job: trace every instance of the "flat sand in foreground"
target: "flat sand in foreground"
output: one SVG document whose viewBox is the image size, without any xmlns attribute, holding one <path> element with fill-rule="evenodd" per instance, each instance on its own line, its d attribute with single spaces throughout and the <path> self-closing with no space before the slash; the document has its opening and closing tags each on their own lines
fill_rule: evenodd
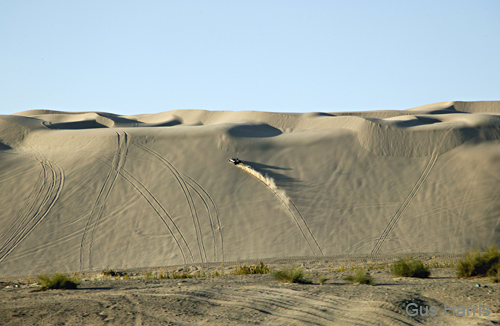
<svg viewBox="0 0 500 326">
<path fill-rule="evenodd" d="M 305 260 L 294 260 L 295 265 L 302 266 L 313 275 L 314 284 L 285 284 L 277 282 L 270 274 L 258 275 L 230 275 L 207 278 L 179 279 L 144 279 L 83 281 L 78 290 L 31 292 L 34 287 L 16 286 L 17 282 L 3 283 L 0 292 L 0 319 L 4 325 L 25 325 L 29 324 L 46 325 L 167 325 L 496 325 L 500 320 L 500 283 L 495 284 L 487 279 L 456 279 L 454 268 L 433 268 L 430 279 L 392 278 L 389 268 L 370 271 L 376 285 L 354 285 L 346 283 L 343 279 L 351 271 L 339 272 L 333 270 L 345 265 L 349 269 L 350 264 L 345 261 L 329 260 L 325 262 Z M 435 306 L 436 316 L 409 316 L 405 308 L 412 303 L 424 308 Z M 470 307 L 469 316 L 458 317 L 453 315 L 454 311 L 459 315 L 459 306 Z M 267 260 L 266 264 L 278 269 L 290 264 Z M 479 305 L 484 313 L 485 305 L 491 312 L 491 316 L 479 315 Z M 318 284 L 317 275 L 325 275 L 327 279 L 323 286 Z M 375 266 L 388 261 L 371 259 L 370 263 Z M 213 270 L 215 264 L 205 270 Z M 449 310 L 455 303 L 455 311 Z M 408 311 L 413 314 L 413 305 Z M 445 304 L 448 309 L 445 317 Z"/>
</svg>

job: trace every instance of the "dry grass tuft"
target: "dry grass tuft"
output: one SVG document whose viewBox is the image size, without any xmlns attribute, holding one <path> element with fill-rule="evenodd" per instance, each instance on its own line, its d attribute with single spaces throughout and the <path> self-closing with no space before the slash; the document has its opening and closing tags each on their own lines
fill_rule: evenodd
<svg viewBox="0 0 500 326">
<path fill-rule="evenodd" d="M 395 261 L 391 267 L 391 271 L 394 276 L 404 277 L 426 278 L 430 276 L 430 272 L 429 267 L 425 266 L 421 260 L 409 257 L 410 258 L 403 258 Z"/>
<path fill-rule="evenodd" d="M 56 273 L 51 275 L 45 274 L 38 276 L 38 281 L 41 285 L 38 291 L 45 291 L 51 289 L 57 289 L 61 290 L 72 289 L 76 289 L 80 283 L 78 279 L 69 277 L 65 274 L 61 273 Z"/>
<path fill-rule="evenodd" d="M 302 268 L 294 267 L 286 267 L 281 270 L 273 272 L 274 277 L 281 282 L 290 283 L 312 284 L 312 281 L 309 276 L 305 274 Z"/>
<path fill-rule="evenodd" d="M 363 269 L 359 268 L 354 275 L 350 275 L 345 277 L 344 280 L 345 280 L 351 283 L 356 283 L 360 284 L 373 285 L 374 283 L 373 279 L 369 273 Z"/>
<path fill-rule="evenodd" d="M 460 261 L 457 266 L 457 277 L 471 277 L 478 276 L 483 277 L 488 276 L 492 277 L 493 281 L 497 280 L 498 281 L 500 277 L 500 250 L 493 245 L 482 252 L 478 250 L 467 253 L 465 258 Z"/>
<path fill-rule="evenodd" d="M 236 275 L 257 274 L 266 274 L 271 272 L 270 268 L 262 262 L 260 262 L 256 265 L 252 265 L 248 266 L 246 264 L 237 266 L 232 270 L 230 274 L 232 275 Z"/>
</svg>

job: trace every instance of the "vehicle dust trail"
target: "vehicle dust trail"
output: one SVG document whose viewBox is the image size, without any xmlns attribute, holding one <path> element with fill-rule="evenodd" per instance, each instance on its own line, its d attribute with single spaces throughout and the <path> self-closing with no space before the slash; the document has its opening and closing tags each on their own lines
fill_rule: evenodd
<svg viewBox="0 0 500 326">
<path fill-rule="evenodd" d="M 290 213 L 294 219 L 301 233 L 308 244 L 314 255 L 324 255 L 320 247 L 302 215 L 296 206 L 286 194 L 284 190 L 277 187 L 273 178 L 263 175 L 259 172 L 254 169 L 250 166 L 243 163 L 240 163 L 235 166 L 248 173 L 256 178 L 266 185 L 281 201 Z"/>
<path fill-rule="evenodd" d="M 2 235 L 2 244 L 0 241 L 0 263 L 4 260 L 44 219 L 55 204 L 59 197 L 63 187 L 64 181 L 64 173 L 61 167 L 54 163 L 48 160 L 40 153 L 40 157 L 35 158 L 40 164 L 42 169 L 38 178 L 34 185 L 33 189 L 28 198 L 26 203 L 16 216 L 12 223 Z"/>
<path fill-rule="evenodd" d="M 262 182 L 268 187 L 282 200 L 285 205 L 289 205 L 290 201 L 289 197 L 286 194 L 284 190 L 278 188 L 275 183 L 274 179 L 270 177 L 262 175 L 261 173 L 255 170 L 251 167 L 243 163 L 242 163 L 235 165 L 258 179 Z"/>
</svg>

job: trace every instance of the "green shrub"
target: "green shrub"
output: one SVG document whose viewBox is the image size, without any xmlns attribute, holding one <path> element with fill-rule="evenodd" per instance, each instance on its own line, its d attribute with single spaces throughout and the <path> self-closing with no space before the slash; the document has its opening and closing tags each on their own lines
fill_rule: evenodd
<svg viewBox="0 0 500 326">
<path fill-rule="evenodd" d="M 294 267 L 286 267 L 281 270 L 280 270 L 273 272 L 274 277 L 278 280 L 282 282 L 294 283 L 311 284 L 312 284 L 312 281 L 309 276 L 306 276 L 302 268 Z"/>
<path fill-rule="evenodd" d="M 238 266 L 234 266 L 236 267 L 231 271 L 231 275 L 236 275 L 257 274 L 265 274 L 270 273 L 270 268 L 262 262 L 260 262 L 255 266 L 256 265 L 247 266 L 246 264 Z"/>
<path fill-rule="evenodd" d="M 424 265 L 422 261 L 418 259 L 410 258 L 403 258 L 395 261 L 391 267 L 391 271 L 394 276 L 407 277 L 426 278 L 430 276 L 430 271 L 428 267 Z"/>
<path fill-rule="evenodd" d="M 38 276 L 38 281 L 41 285 L 38 290 L 43 291 L 51 289 L 59 289 L 63 290 L 68 289 L 76 289 L 80 283 L 77 278 L 71 278 L 64 274 L 60 273 L 56 273 L 51 275 L 45 274 Z"/>
<path fill-rule="evenodd" d="M 323 285 L 324 284 L 326 280 L 328 280 L 325 275 L 322 275 L 318 276 L 318 282 L 321 284 L 319 285 Z"/>
<path fill-rule="evenodd" d="M 345 280 L 351 283 L 355 283 L 371 285 L 374 284 L 373 278 L 372 278 L 368 272 L 360 268 L 361 269 L 358 269 L 354 275 L 350 275 L 345 277 L 344 280 Z"/>
<path fill-rule="evenodd" d="M 500 271 L 500 250 L 493 245 L 482 252 L 478 250 L 471 252 L 467 253 L 464 259 L 460 260 L 457 266 L 457 276 L 460 277 L 489 276 L 494 277 L 499 275 Z"/>
</svg>

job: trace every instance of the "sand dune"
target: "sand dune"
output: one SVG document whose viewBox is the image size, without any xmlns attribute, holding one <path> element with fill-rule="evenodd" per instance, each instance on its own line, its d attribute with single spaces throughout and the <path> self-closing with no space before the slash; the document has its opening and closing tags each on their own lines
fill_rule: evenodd
<svg viewBox="0 0 500 326">
<path fill-rule="evenodd" d="M 27 111 L 0 117 L 0 276 L 11 276 L 56 271 L 94 270 L 104 268 L 130 268 L 279 257 L 349 254 L 435 252 L 456 253 L 493 243 L 500 245 L 500 171 L 497 163 L 500 156 L 500 102 L 443 102 L 401 111 L 290 114 L 258 112 L 173 111 L 147 115 L 121 116 L 100 112 L 73 113 L 43 110 Z M 226 161 L 236 155 L 248 166 L 247 172 Z"/>
</svg>

